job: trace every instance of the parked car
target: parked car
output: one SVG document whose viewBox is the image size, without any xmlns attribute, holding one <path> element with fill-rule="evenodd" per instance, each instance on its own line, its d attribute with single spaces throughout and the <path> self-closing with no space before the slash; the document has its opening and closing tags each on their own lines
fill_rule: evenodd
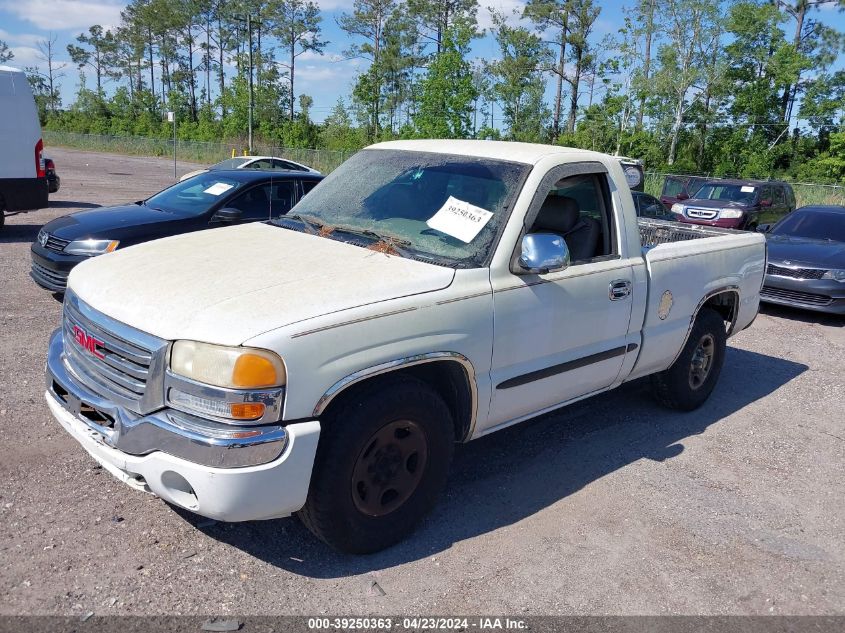
<svg viewBox="0 0 845 633">
<path fill-rule="evenodd" d="M 765 260 L 765 236 L 637 218 L 621 164 L 612 156 L 555 146 L 471 140 L 381 142 L 350 157 L 288 215 L 266 222 L 162 239 L 84 262 L 71 272 L 62 325 L 50 338 L 46 375 L 48 406 L 61 425 L 107 470 L 125 482 L 193 512 L 222 521 L 269 519 L 298 512 L 307 527 L 336 549 L 359 553 L 377 551 L 405 537 L 429 510 L 446 484 L 454 443 L 468 441 L 642 376 L 652 375 L 657 398 L 669 407 L 689 411 L 703 404 L 717 383 L 725 355 L 726 338 L 750 325 L 757 313 Z"/>
<path fill-rule="evenodd" d="M 660 197 L 661 202 L 669 208 L 674 204 L 690 198 L 705 181 L 712 180 L 706 177 L 696 176 L 669 175 L 664 178 L 663 188 Z"/>
<path fill-rule="evenodd" d="M 45 157 L 45 163 L 46 177 L 48 185 L 48 193 L 54 193 L 59 190 L 61 182 L 56 170 L 55 164 L 52 158 Z"/>
<path fill-rule="evenodd" d="M 236 169 L 275 170 L 306 172 L 316 174 L 320 174 L 320 172 L 305 165 L 286 159 L 268 156 L 246 156 L 244 157 L 235 157 L 227 159 L 203 169 L 192 171 L 181 176 L 180 181 L 185 180 L 199 174 L 214 171 Z"/>
<path fill-rule="evenodd" d="M 649 218 L 672 221 L 674 217 L 667 207 L 659 200 L 653 196 L 642 192 L 631 191 L 636 211 L 638 217 L 642 217 Z"/>
<path fill-rule="evenodd" d="M 763 301 L 823 312 L 845 314 L 845 206 L 806 206 L 798 209 L 773 226 L 760 225 L 759 230 L 766 232 L 768 248 L 768 262 L 764 284 L 760 295 Z"/>
<path fill-rule="evenodd" d="M 0 229 L 4 223 L 4 212 L 40 209 L 48 206 L 48 189 L 43 152 L 43 142 L 36 104 L 24 71 L 0 64 L 0 137 L 3 146 L 0 155 Z"/>
<path fill-rule="evenodd" d="M 706 181 L 698 189 L 694 196 L 684 201 L 672 205 L 671 210 L 677 220 L 682 222 L 736 229 L 753 230 L 760 224 L 774 223 L 795 209 L 795 197 L 791 186 L 785 182 L 722 179 Z"/>
<path fill-rule="evenodd" d="M 42 228 L 31 248 L 31 277 L 41 286 L 53 292 L 63 292 L 70 272 L 76 265 L 92 257 L 158 238 L 210 228 L 271 219 L 286 213 L 323 178 L 318 174 L 299 172 L 261 172 L 249 170 L 231 170 L 210 172 L 176 184 L 145 200 L 122 206 L 84 210 L 51 221 Z"/>
</svg>

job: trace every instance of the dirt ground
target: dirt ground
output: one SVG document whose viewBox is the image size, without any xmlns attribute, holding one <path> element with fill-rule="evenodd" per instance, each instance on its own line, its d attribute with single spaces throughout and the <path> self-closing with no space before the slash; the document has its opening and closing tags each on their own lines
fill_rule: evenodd
<svg viewBox="0 0 845 633">
<path fill-rule="evenodd" d="M 845 598 L 845 319 L 766 307 L 753 326 L 731 340 L 720 383 L 706 406 L 688 415 L 669 412 L 656 405 L 643 381 L 458 448 L 448 491 L 433 514 L 408 541 L 366 558 L 338 555 L 314 539 L 295 519 L 239 524 L 217 524 L 171 507 L 154 497 L 129 489 L 100 468 L 52 419 L 44 402 L 43 371 L 48 335 L 60 323 L 60 302 L 29 279 L 29 246 L 44 222 L 81 208 L 140 199 L 173 181 L 172 164 L 165 159 L 126 157 L 52 149 L 63 184 L 48 209 L 8 216 L 0 243 L 0 614 L 411 614 L 844 614 Z"/>
</svg>

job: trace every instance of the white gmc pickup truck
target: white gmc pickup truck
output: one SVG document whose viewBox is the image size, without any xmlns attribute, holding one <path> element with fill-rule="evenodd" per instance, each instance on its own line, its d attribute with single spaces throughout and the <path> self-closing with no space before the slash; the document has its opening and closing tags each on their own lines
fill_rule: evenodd
<svg viewBox="0 0 845 633">
<path fill-rule="evenodd" d="M 724 359 L 726 338 L 751 324 L 757 313 L 766 257 L 763 235 L 637 218 L 623 171 L 616 157 L 562 147 L 487 141 L 402 141 L 377 144 L 358 153 L 330 175 L 286 215 L 267 222 L 216 229 L 146 243 L 89 260 L 72 270 L 61 325 L 50 340 L 45 399 L 57 420 L 105 468 L 131 486 L 199 514 L 224 521 L 268 519 L 296 513 L 319 538 L 344 552 L 373 552 L 398 541 L 413 529 L 446 484 L 453 446 L 649 374 L 659 401 L 685 411 L 701 405 L 714 388 Z"/>
</svg>

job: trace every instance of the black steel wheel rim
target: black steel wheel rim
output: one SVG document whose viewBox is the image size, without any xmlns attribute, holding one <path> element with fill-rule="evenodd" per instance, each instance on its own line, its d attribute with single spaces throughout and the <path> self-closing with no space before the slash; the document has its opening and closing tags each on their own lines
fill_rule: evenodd
<svg viewBox="0 0 845 633">
<path fill-rule="evenodd" d="M 689 386 L 694 390 L 700 388 L 706 381 L 712 367 L 715 354 L 715 338 L 709 333 L 702 336 L 697 345 L 692 355 L 689 371 Z"/>
<path fill-rule="evenodd" d="M 363 514 L 376 517 L 388 514 L 400 507 L 415 491 L 419 485 L 426 467 L 428 456 L 428 442 L 423 429 L 411 420 L 398 420 L 385 425 L 370 437 L 357 459 L 352 471 L 352 498 L 357 509 Z"/>
</svg>

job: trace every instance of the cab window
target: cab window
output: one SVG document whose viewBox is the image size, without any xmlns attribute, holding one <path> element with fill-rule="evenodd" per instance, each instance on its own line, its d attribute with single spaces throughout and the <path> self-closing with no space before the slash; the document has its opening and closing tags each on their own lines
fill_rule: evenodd
<svg viewBox="0 0 845 633">
<path fill-rule="evenodd" d="M 547 195 L 529 232 L 547 232 L 561 235 L 567 243 L 573 264 L 584 263 L 613 256 L 616 252 L 612 237 L 612 216 L 608 202 L 606 176 L 602 174 L 589 174 L 565 178 L 557 182 Z"/>
</svg>

